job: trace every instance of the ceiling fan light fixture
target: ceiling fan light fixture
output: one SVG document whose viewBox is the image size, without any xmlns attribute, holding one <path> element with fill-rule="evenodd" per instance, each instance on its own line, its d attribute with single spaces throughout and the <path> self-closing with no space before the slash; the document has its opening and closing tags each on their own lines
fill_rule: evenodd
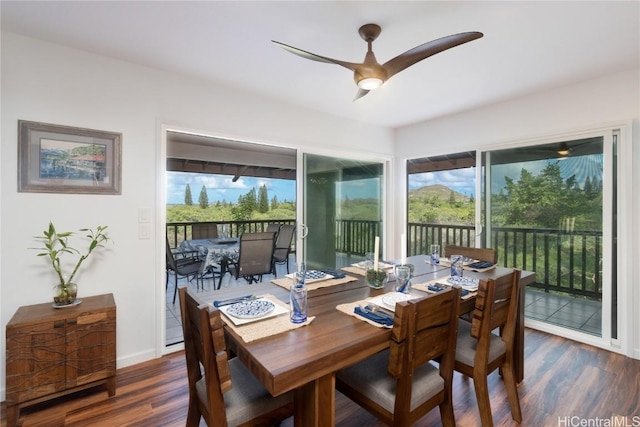
<svg viewBox="0 0 640 427">
<path fill-rule="evenodd" d="M 357 84 L 360 89 L 367 90 L 371 90 L 379 88 L 383 83 L 383 80 L 379 78 L 374 77 L 370 77 L 368 78 L 364 78 L 360 80 L 359 80 Z"/>
<path fill-rule="evenodd" d="M 568 146 L 564 143 L 562 143 L 557 151 L 558 155 L 562 156 L 566 156 L 570 154 L 570 150 Z"/>
</svg>

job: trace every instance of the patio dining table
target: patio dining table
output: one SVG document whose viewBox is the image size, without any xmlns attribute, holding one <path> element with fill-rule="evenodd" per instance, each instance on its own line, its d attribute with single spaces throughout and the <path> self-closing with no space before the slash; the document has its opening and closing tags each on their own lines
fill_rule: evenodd
<svg viewBox="0 0 640 427">
<path fill-rule="evenodd" d="M 238 257 L 239 243 L 239 238 L 211 238 L 207 239 L 197 239 L 185 240 L 178 245 L 180 250 L 186 252 L 197 252 L 205 260 L 202 267 L 202 275 L 219 265 L 221 269 L 221 277 L 227 272 L 229 263 L 237 261 Z"/>
<path fill-rule="evenodd" d="M 384 289 L 371 289 L 361 275 L 355 280 L 310 291 L 308 296 L 309 316 L 314 319 L 305 326 L 246 342 L 238 331 L 229 325 L 224 327 L 230 349 L 275 397 L 294 389 L 295 408 L 294 425 L 301 426 L 335 426 L 335 373 L 388 347 L 392 329 L 374 326 L 340 310 L 336 306 L 352 303 L 393 291 L 395 285 L 391 280 Z M 407 262 L 415 265 L 414 282 L 419 283 L 448 276 L 449 267 L 430 264 L 427 256 L 408 257 Z M 517 382 L 522 381 L 524 374 L 524 292 L 521 292 L 516 330 L 515 368 Z M 213 301 L 247 294 L 249 288 L 241 286 L 222 290 L 199 293 L 198 298 L 204 303 L 212 305 Z M 249 292 L 255 295 L 268 294 L 288 303 L 288 292 L 283 288 L 272 283 L 260 283 L 251 286 Z M 499 267 L 485 272 L 465 272 L 465 276 L 486 279 L 508 273 L 510 269 Z M 460 301 L 460 313 L 473 311 L 475 301 L 474 297 Z M 535 273 L 523 271 L 520 282 L 521 289 L 535 280 Z M 418 290 L 411 290 L 415 295 L 428 295 Z"/>
</svg>

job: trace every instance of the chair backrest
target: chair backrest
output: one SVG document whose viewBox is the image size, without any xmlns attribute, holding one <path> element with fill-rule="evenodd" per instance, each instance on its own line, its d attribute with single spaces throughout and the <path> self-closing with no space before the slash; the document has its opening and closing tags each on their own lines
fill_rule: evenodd
<svg viewBox="0 0 640 427">
<path fill-rule="evenodd" d="M 271 232 L 260 232 L 256 233 L 243 233 L 240 239 L 239 248 L 238 267 L 240 276 L 268 274 L 272 272 L 272 260 L 275 242 L 275 233 Z"/>
<path fill-rule="evenodd" d="M 487 364 L 489 356 L 490 335 L 495 328 L 500 328 L 502 340 L 506 343 L 507 352 L 511 352 L 515 335 L 516 319 L 519 295 L 520 270 L 515 269 L 511 272 L 494 279 L 483 280 L 479 282 L 475 306 L 472 316 L 471 331 L 471 336 L 478 339 L 475 358 L 475 363 Z"/>
<path fill-rule="evenodd" d="M 295 232 L 295 226 L 293 225 L 286 224 L 281 226 L 276 240 L 274 256 L 277 261 L 281 261 L 286 260 L 289 254 L 291 246 Z"/>
<path fill-rule="evenodd" d="M 223 394 L 232 388 L 230 371 L 224 335 L 223 324 L 219 310 L 210 308 L 205 305 L 200 305 L 187 288 L 179 288 L 180 303 L 189 388 L 190 400 L 195 399 L 199 409 L 206 419 L 210 419 L 210 414 L 215 414 L 216 418 L 226 416 Z M 198 397 L 196 385 L 203 377 L 206 381 L 207 405 L 203 405 Z"/>
<path fill-rule="evenodd" d="M 277 234 L 279 232 L 281 225 L 282 224 L 276 223 L 271 223 L 267 225 L 266 232 L 272 232 Z"/>
<path fill-rule="evenodd" d="M 451 389 L 457 337 L 460 292 L 460 287 L 453 287 L 444 291 L 419 299 L 396 303 L 394 323 L 392 331 L 388 369 L 389 374 L 398 380 L 397 384 L 394 417 L 397 425 L 411 425 L 409 419 L 413 371 L 431 360 L 438 358 L 440 374 L 445 381 L 444 399 L 451 399 Z M 432 405 L 424 409 L 425 414 Z M 413 412 L 420 412 L 420 408 L 416 408 Z"/>
<path fill-rule="evenodd" d="M 495 249 L 489 248 L 477 248 L 453 245 L 448 245 L 445 247 L 444 256 L 448 258 L 453 255 L 461 255 L 470 258 L 482 261 L 496 263 L 497 261 L 497 253 Z"/>
<path fill-rule="evenodd" d="M 166 268 L 171 270 L 176 271 L 177 268 L 175 258 L 172 251 L 168 238 L 166 240 Z"/>
<path fill-rule="evenodd" d="M 202 239 L 217 238 L 219 237 L 218 232 L 217 225 L 214 223 L 192 223 L 192 239 Z"/>
</svg>

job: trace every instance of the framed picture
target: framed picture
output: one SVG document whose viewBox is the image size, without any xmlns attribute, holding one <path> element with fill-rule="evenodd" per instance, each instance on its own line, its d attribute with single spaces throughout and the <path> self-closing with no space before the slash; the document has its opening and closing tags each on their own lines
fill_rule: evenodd
<svg viewBox="0 0 640 427">
<path fill-rule="evenodd" d="M 97 194 L 121 194 L 121 144 L 122 134 L 118 133 L 35 122 L 18 120 L 19 143 L 18 148 L 18 191 L 27 192 Z"/>
</svg>

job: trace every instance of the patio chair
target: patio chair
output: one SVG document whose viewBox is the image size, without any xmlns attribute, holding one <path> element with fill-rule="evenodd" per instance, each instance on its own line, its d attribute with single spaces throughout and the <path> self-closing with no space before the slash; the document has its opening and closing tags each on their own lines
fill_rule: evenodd
<svg viewBox="0 0 640 427">
<path fill-rule="evenodd" d="M 222 321 L 220 311 L 198 303 L 187 288 L 180 288 L 179 293 L 189 389 L 189 403 L 186 423 L 187 427 L 198 426 L 202 417 L 208 426 L 258 426 L 277 425 L 281 421 L 293 415 L 293 396 L 291 392 L 273 398 L 257 379 L 250 373 L 238 358 L 228 359 Z"/>
<path fill-rule="evenodd" d="M 452 398 L 452 382 L 459 307 L 460 288 L 453 287 L 436 294 L 415 300 L 396 303 L 394 322 L 391 337 L 390 348 L 336 373 L 336 386 L 338 390 L 388 425 L 405 427 L 413 424 L 438 405 L 443 426 L 455 426 Z M 439 362 L 437 368 L 429 362 L 437 358 Z"/>
<path fill-rule="evenodd" d="M 478 248 L 461 246 L 453 245 L 447 245 L 444 252 L 444 256 L 448 258 L 454 255 L 460 255 L 481 261 L 496 263 L 497 261 L 497 253 L 495 249 L 489 248 Z"/>
<path fill-rule="evenodd" d="M 461 319 L 459 323 L 454 370 L 473 378 L 476 397 L 483 427 L 493 426 L 493 422 L 488 389 L 487 376 L 496 369 L 500 368 L 504 381 L 513 419 L 518 423 L 523 422 L 515 378 L 513 360 L 517 305 L 518 307 L 520 270 L 513 270 L 512 272 L 494 279 L 480 281 L 471 323 Z M 499 335 L 492 333 L 496 329 L 500 331 Z"/>
<path fill-rule="evenodd" d="M 204 239 L 217 238 L 219 237 L 218 232 L 217 225 L 213 223 L 192 223 L 192 239 Z"/>
<path fill-rule="evenodd" d="M 289 274 L 289 257 L 291 250 L 291 246 L 295 232 L 295 226 L 285 224 L 280 227 L 280 230 L 277 236 L 273 257 L 273 273 L 276 277 L 276 264 L 286 264 L 287 274 Z"/>
<path fill-rule="evenodd" d="M 202 271 L 201 272 L 204 261 L 196 257 L 186 257 L 176 258 L 171 248 L 167 238 L 166 243 L 166 288 L 168 291 L 169 276 L 169 272 L 173 270 L 174 276 L 174 286 L 175 284 L 173 299 L 173 304 L 175 304 L 178 286 L 178 279 L 180 276 L 197 280 L 199 284 Z"/>
<path fill-rule="evenodd" d="M 276 234 L 276 238 L 281 226 L 281 224 L 277 223 L 271 223 L 267 225 L 266 232 L 272 232 Z"/>
<path fill-rule="evenodd" d="M 275 239 L 275 233 L 271 232 L 259 232 L 257 233 L 243 233 L 240 238 L 238 259 L 236 263 L 230 264 L 228 268 L 235 278 L 243 277 L 249 284 L 261 282 L 263 274 L 271 274 L 273 269 L 272 258 L 273 258 Z"/>
</svg>

